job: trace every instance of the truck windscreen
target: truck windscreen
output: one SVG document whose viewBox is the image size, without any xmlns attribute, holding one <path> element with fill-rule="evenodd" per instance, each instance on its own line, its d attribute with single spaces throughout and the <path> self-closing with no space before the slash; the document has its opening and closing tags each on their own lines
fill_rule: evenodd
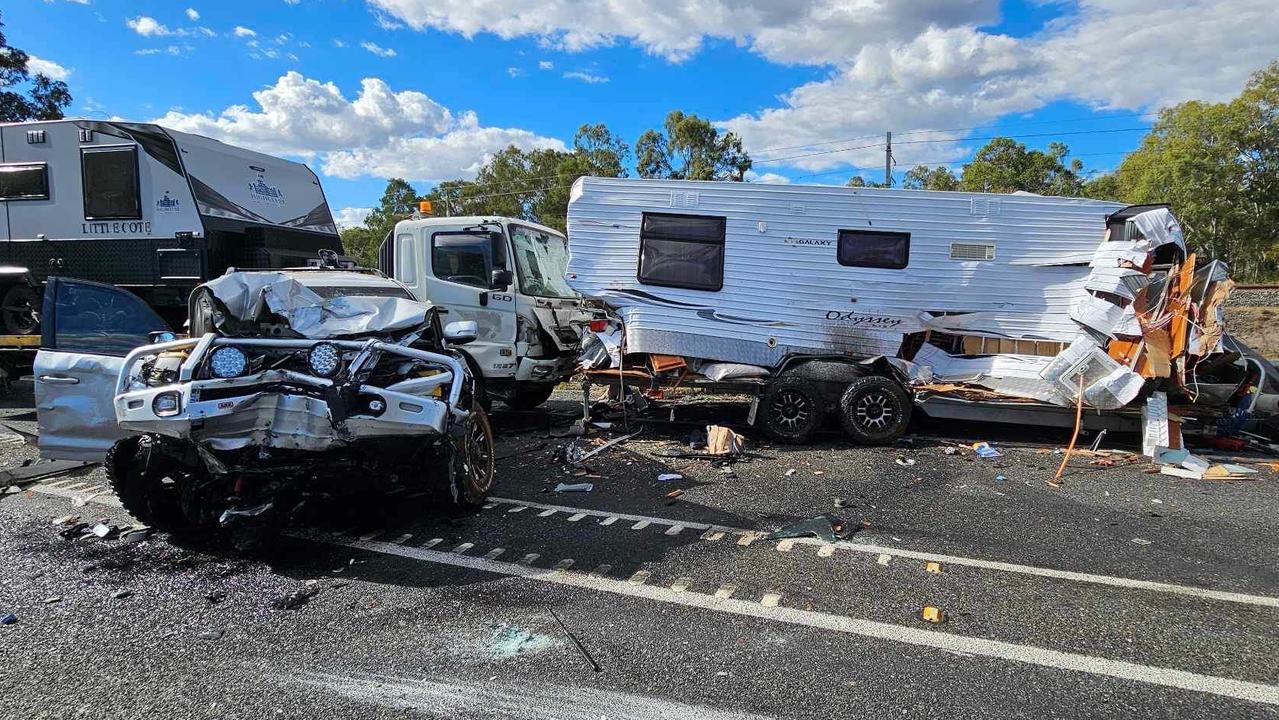
<svg viewBox="0 0 1279 720">
<path fill-rule="evenodd" d="M 519 276 L 521 289 L 524 294 L 543 297 L 566 298 L 577 297 L 577 293 L 566 283 L 565 276 L 568 260 L 567 241 L 564 237 L 536 230 L 525 226 L 512 224 L 509 228 L 510 238 Z"/>
</svg>

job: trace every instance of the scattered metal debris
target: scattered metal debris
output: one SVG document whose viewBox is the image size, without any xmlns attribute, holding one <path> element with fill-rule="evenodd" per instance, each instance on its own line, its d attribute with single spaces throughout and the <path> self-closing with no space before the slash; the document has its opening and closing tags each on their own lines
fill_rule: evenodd
<svg viewBox="0 0 1279 720">
<path fill-rule="evenodd" d="M 560 483 L 554 488 L 554 492 L 560 493 L 569 492 L 592 492 L 594 488 L 594 483 L 578 483 L 572 484 Z"/>
<path fill-rule="evenodd" d="M 847 523 L 836 515 L 824 514 L 788 525 L 763 536 L 762 539 L 767 540 L 804 537 L 815 537 L 829 543 L 844 539 L 856 531 L 849 529 Z"/>
<path fill-rule="evenodd" d="M 294 610 L 299 608 L 308 603 L 311 598 L 319 594 L 321 588 L 317 585 L 308 585 L 277 598 L 272 602 L 272 606 L 276 609 L 281 610 Z"/>
<path fill-rule="evenodd" d="M 551 607 L 550 613 L 587 662 L 592 666 L 594 672 L 599 673 L 603 670 L 573 632 L 569 630 L 561 618 L 555 612 Z"/>
</svg>

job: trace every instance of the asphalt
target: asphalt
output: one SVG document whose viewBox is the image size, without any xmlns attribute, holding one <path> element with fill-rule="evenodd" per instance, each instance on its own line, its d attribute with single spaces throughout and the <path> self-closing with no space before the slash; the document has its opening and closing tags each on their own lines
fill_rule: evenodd
<svg viewBox="0 0 1279 720">
<path fill-rule="evenodd" d="M 853 448 L 833 434 L 806 448 L 772 446 L 748 431 L 748 448 L 761 456 L 733 463 L 734 477 L 705 460 L 664 457 L 687 450 L 686 434 L 711 417 L 740 420 L 742 407 L 704 408 L 682 414 L 688 425 L 627 423 L 579 440 L 549 436 L 575 409 L 570 400 L 558 397 L 541 413 L 499 413 L 499 499 L 475 514 L 456 516 L 423 500 L 385 499 L 339 509 L 260 556 L 240 557 L 221 545 L 154 536 L 141 543 L 60 537 L 50 518 L 74 513 L 123 525 L 132 522 L 105 494 L 78 508 L 66 496 L 94 492 L 102 472 L 52 480 L 0 499 L 0 613 L 14 612 L 19 622 L 0 627 L 0 718 L 379 717 L 473 718 L 1190 717 L 1279 717 L 1279 575 L 1274 562 L 1279 475 L 1265 466 L 1252 482 L 1195 482 L 1149 473 L 1144 462 L 1105 468 L 1074 460 L 1061 488 L 1049 487 L 1064 437 L 992 425 L 923 427 L 907 448 Z M 759 534 L 823 513 L 839 515 L 854 532 L 833 547 L 760 539 Z M 589 451 L 603 438 L 643 429 L 642 434 L 587 461 L 584 478 L 555 459 L 561 445 L 576 442 Z M 30 398 L 22 387 L 0 405 L 0 421 L 31 429 Z M 12 438 L 0 437 L 0 466 L 11 467 L 36 454 Z M 945 447 L 987 439 L 1005 452 L 991 461 Z M 554 493 L 557 482 L 594 482 L 590 493 Z M 919 619 L 925 605 L 945 610 L 947 621 L 934 626 Z M 318 593 L 291 610 L 278 605 L 298 590 Z M 1238 593 L 1234 600 L 1193 594 L 1196 588 Z M 733 598 L 718 605 L 706 599 L 730 584 Z M 919 554 L 948 557 L 933 574 Z M 1129 447 L 1134 438 L 1107 438 L 1104 447 Z M 1104 575 L 1090 583 L 1062 573 Z M 584 657 L 555 615 L 590 654 Z M 1128 580 L 1169 584 L 1161 590 Z"/>
</svg>

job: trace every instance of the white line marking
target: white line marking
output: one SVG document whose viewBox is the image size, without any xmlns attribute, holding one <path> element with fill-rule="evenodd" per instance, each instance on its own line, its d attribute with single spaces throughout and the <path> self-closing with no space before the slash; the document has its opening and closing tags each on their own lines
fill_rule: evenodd
<svg viewBox="0 0 1279 720">
<path fill-rule="evenodd" d="M 538 513 L 538 517 L 548 517 L 556 513 L 558 511 L 555 509 L 548 509 Z"/>
<path fill-rule="evenodd" d="M 400 536 L 391 542 L 395 544 L 403 544 L 414 536 L 410 533 L 405 533 Z"/>
<path fill-rule="evenodd" d="M 590 574 L 597 577 L 605 577 L 608 575 L 612 568 L 611 564 L 599 564 Z"/>
<path fill-rule="evenodd" d="M 644 585 L 652 574 L 650 572 L 641 570 L 636 572 L 629 578 L 627 582 L 632 585 Z"/>
<path fill-rule="evenodd" d="M 684 592 L 690 587 L 693 582 L 692 577 L 680 576 L 671 584 L 671 590 L 675 592 Z"/>
<path fill-rule="evenodd" d="M 522 505 L 518 505 L 508 510 L 508 513 L 511 514 L 522 512 L 526 510 L 528 506 Z"/>
<path fill-rule="evenodd" d="M 480 558 L 373 541 L 348 540 L 294 531 L 293 536 L 348 547 L 509 576 L 739 615 L 931 648 L 954 654 L 968 654 L 1224 696 L 1264 704 L 1279 705 L 1279 687 L 1173 669 L 1145 665 L 988 639 L 785 607 L 766 607 L 760 603 L 695 593 L 675 593 L 668 588 L 646 585 L 648 571 L 640 571 L 627 582 L 576 573 L 558 573 Z"/>
<path fill-rule="evenodd" d="M 470 550 L 474 545 L 474 543 L 464 542 L 453 548 L 451 552 L 458 554 L 463 554 Z"/>
<path fill-rule="evenodd" d="M 586 513 L 577 513 L 567 518 L 568 522 L 577 522 L 581 520 L 586 517 Z"/>
<path fill-rule="evenodd" d="M 727 583 L 723 585 L 715 592 L 714 597 L 722 599 L 730 599 L 737 589 L 737 584 Z"/>
<path fill-rule="evenodd" d="M 649 521 L 640 521 L 633 524 L 631 530 L 641 530 L 647 527 L 651 524 Z"/>
<path fill-rule="evenodd" d="M 564 571 L 570 569 L 574 564 L 574 559 L 570 558 L 564 558 L 555 564 L 554 567 L 555 570 Z"/>
<path fill-rule="evenodd" d="M 484 558 L 491 560 L 493 560 L 502 555 L 505 551 L 505 549 L 500 547 L 496 547 L 485 553 Z"/>
<path fill-rule="evenodd" d="M 360 540 L 365 541 L 373 539 L 383 534 L 386 531 L 378 529 L 364 534 L 360 536 Z"/>
<path fill-rule="evenodd" d="M 746 532 L 739 537 L 736 544 L 744 547 L 748 546 L 752 543 L 755 537 L 754 533 Z"/>
<path fill-rule="evenodd" d="M 876 555 L 886 554 L 984 569 L 1124 588 L 1188 596 L 1203 599 L 1279 608 L 1279 597 L 1223 591 L 1152 581 L 1038 567 L 1005 562 L 894 548 L 883 546 L 840 541 L 835 544 L 837 548 Z M 521 506 L 551 508 L 602 516 L 611 515 L 624 519 L 669 525 L 679 524 L 692 529 L 721 531 L 738 534 L 755 534 L 753 530 L 685 521 L 568 507 L 542 505 L 521 500 L 491 497 L 493 501 Z M 814 538 L 800 538 L 795 541 L 801 544 L 823 544 Z M 738 539 L 738 545 L 750 545 L 750 540 Z"/>
<path fill-rule="evenodd" d="M 830 557 L 834 554 L 835 546 L 832 544 L 824 544 L 818 548 L 817 555 L 820 557 Z"/>
<path fill-rule="evenodd" d="M 520 562 L 526 566 L 530 566 L 541 556 L 537 553 L 529 553 L 524 555 Z"/>
<path fill-rule="evenodd" d="M 785 539 L 778 542 L 776 549 L 779 552 L 787 552 L 791 551 L 795 543 L 794 539 Z"/>
<path fill-rule="evenodd" d="M 424 549 L 430 549 L 443 542 L 443 538 L 433 538 L 424 543 L 421 547 Z"/>
<path fill-rule="evenodd" d="M 725 534 L 723 531 L 708 530 L 702 534 L 701 539 L 711 541 L 717 541 L 723 538 Z"/>
<path fill-rule="evenodd" d="M 877 557 L 877 562 L 879 565 L 886 566 L 892 561 L 893 557 L 892 555 L 886 553 L 882 553 Z"/>
<path fill-rule="evenodd" d="M 481 508 L 487 510 L 492 509 L 496 507 L 496 503 L 492 502 L 486 502 Z"/>
<path fill-rule="evenodd" d="M 781 593 L 765 593 L 759 603 L 764 607 L 774 608 L 778 607 L 782 597 Z"/>
<path fill-rule="evenodd" d="M 615 516 L 610 516 L 602 519 L 599 524 L 603 526 L 608 526 L 614 524 L 619 519 Z"/>
<path fill-rule="evenodd" d="M 677 535 L 685 528 L 680 525 L 673 525 L 665 531 L 664 535 L 672 536 Z"/>
</svg>

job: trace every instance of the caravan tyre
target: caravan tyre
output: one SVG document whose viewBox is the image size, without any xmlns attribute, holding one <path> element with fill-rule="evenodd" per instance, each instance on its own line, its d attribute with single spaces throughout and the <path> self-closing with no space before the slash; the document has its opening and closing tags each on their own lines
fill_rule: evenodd
<svg viewBox="0 0 1279 720">
<path fill-rule="evenodd" d="M 865 445 L 880 445 L 890 443 L 904 433 L 908 425 L 913 407 L 910 397 L 902 386 L 891 378 L 879 375 L 871 375 L 858 378 L 848 385 L 841 398 L 840 411 L 842 425 L 857 443 Z"/>
<path fill-rule="evenodd" d="M 793 377 L 783 377 L 770 384 L 761 399 L 757 421 L 769 437 L 776 441 L 791 444 L 805 444 L 821 426 L 824 418 L 824 401 L 818 386 L 807 378 Z"/>
</svg>

